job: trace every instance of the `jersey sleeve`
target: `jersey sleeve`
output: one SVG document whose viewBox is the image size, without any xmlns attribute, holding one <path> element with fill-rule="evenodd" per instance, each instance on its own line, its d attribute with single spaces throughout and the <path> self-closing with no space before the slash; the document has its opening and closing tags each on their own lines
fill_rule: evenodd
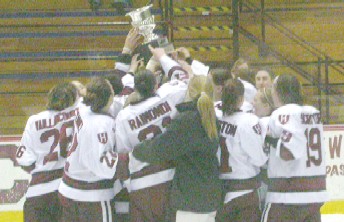
<svg viewBox="0 0 344 222">
<path fill-rule="evenodd" d="M 131 74 L 127 74 L 123 76 L 121 80 L 123 85 L 123 87 L 128 87 L 134 89 L 134 76 L 130 75 Z"/>
<path fill-rule="evenodd" d="M 241 111 L 249 113 L 253 113 L 254 109 L 253 105 L 247 101 L 245 100 L 243 103 L 243 104 L 240 108 Z"/>
<path fill-rule="evenodd" d="M 275 112 L 273 112 L 268 123 L 268 125 L 267 127 L 269 128 L 270 136 L 274 138 L 278 138 L 281 135 L 282 129 L 280 126 L 280 124 L 278 122 L 278 115 L 276 110 Z"/>
<path fill-rule="evenodd" d="M 187 72 L 175 61 L 166 55 L 165 55 L 160 58 L 160 62 L 165 74 L 167 74 L 170 79 L 177 79 L 182 81 L 185 80 L 189 79 L 189 76 Z"/>
<path fill-rule="evenodd" d="M 118 161 L 118 155 L 113 151 L 115 144 L 115 130 L 110 128 L 111 129 L 98 129 L 92 132 L 89 136 L 89 140 L 87 141 L 88 145 L 87 147 L 92 147 L 92 149 L 88 149 L 83 151 L 84 153 L 80 157 L 80 162 L 96 175 L 102 178 L 111 179 L 115 176 L 116 168 Z"/>
<path fill-rule="evenodd" d="M 123 75 L 129 71 L 131 61 L 132 57 L 131 55 L 127 54 L 121 54 L 117 57 L 116 62 L 114 68 Z"/>
<path fill-rule="evenodd" d="M 271 133 L 273 137 L 278 138 L 276 149 L 276 155 L 280 156 L 280 151 L 282 146 L 288 149 L 292 154 L 295 159 L 298 159 L 304 156 L 306 149 L 300 149 L 300 147 L 304 147 L 305 144 L 307 144 L 307 141 L 303 131 L 304 131 L 304 127 L 302 125 L 296 114 L 292 115 L 287 113 L 282 113 L 280 112 L 270 118 L 269 127 Z"/>
<path fill-rule="evenodd" d="M 191 64 L 191 68 L 194 74 L 199 75 L 207 76 L 209 72 L 210 67 L 201 62 L 197 60 L 193 60 Z"/>
<path fill-rule="evenodd" d="M 252 103 L 257 92 L 257 90 L 254 85 L 253 85 L 247 81 L 246 80 L 242 80 L 240 79 L 244 86 L 244 97 L 247 102 Z"/>
<path fill-rule="evenodd" d="M 109 111 L 110 115 L 114 118 L 116 118 L 118 114 L 123 108 L 124 103 L 121 102 L 120 99 L 121 98 L 115 97 L 113 102 L 111 106 L 110 107 Z"/>
<path fill-rule="evenodd" d="M 124 112 L 120 111 L 116 119 L 116 129 L 115 127 L 116 135 L 115 137 L 116 141 L 116 152 L 121 153 L 127 153 L 132 151 L 133 147 L 132 147 L 129 139 L 126 133 L 126 130 L 124 125 L 125 121 L 123 121 L 122 114 Z"/>
<path fill-rule="evenodd" d="M 300 126 L 295 118 L 291 118 L 290 122 L 287 123 L 281 126 L 283 130 L 278 142 L 277 147 L 277 153 L 281 153 L 279 152 L 280 150 L 282 145 L 290 151 L 295 159 L 298 159 L 305 155 L 305 153 L 306 149 L 299 149 L 303 147 L 306 143 L 307 145 L 307 141 L 303 131 L 304 131 L 303 127 Z"/>
<path fill-rule="evenodd" d="M 168 100 L 172 102 L 173 105 L 183 102 L 186 94 L 187 88 L 187 84 L 184 83 L 184 82 L 177 80 L 172 80 L 172 81 L 165 83 L 157 90 L 157 94 L 162 98 L 168 98 Z"/>
<path fill-rule="evenodd" d="M 264 129 L 261 124 L 258 118 L 250 118 L 240 129 L 240 137 L 244 137 L 240 139 L 242 147 L 248 156 L 249 157 L 249 161 L 254 165 L 259 167 L 263 166 L 266 162 L 268 157 L 264 151 L 264 137 L 263 133 Z"/>
<path fill-rule="evenodd" d="M 24 131 L 19 148 L 17 150 L 16 155 L 16 159 L 19 165 L 24 166 L 29 166 L 36 162 L 37 158 L 38 158 L 36 153 L 34 151 L 34 143 L 33 141 L 34 137 L 34 133 L 32 129 L 32 126 L 33 122 L 32 117 L 30 117 L 25 127 Z"/>
</svg>

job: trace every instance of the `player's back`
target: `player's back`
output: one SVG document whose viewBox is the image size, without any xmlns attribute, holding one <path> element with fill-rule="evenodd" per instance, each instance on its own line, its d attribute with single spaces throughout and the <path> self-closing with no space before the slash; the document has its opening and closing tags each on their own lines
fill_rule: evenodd
<svg viewBox="0 0 344 222">
<path fill-rule="evenodd" d="M 267 197 L 267 202 L 298 203 L 306 203 L 323 202 L 327 200 L 326 185 L 326 172 L 323 128 L 320 117 L 320 112 L 312 106 L 302 106 L 295 104 L 288 104 L 279 108 L 272 113 L 269 125 L 272 136 L 278 139 L 276 147 L 271 147 L 270 150 L 268 166 L 268 175 L 270 182 Z M 287 149 L 293 156 L 293 160 L 284 160 L 280 155 L 282 149 Z"/>
<path fill-rule="evenodd" d="M 105 151 L 111 151 L 114 149 L 115 139 L 114 134 L 115 122 L 113 117 L 107 114 L 97 113 L 92 112 L 89 107 L 84 107 L 79 113 L 74 124 L 75 131 L 72 145 L 67 158 L 68 163 L 65 168 L 65 174 L 74 179 L 88 182 L 97 181 L 106 178 L 112 179 L 113 175 L 113 171 L 110 167 L 109 172 L 105 171 L 97 171 L 96 164 L 100 161 L 94 155 L 92 158 L 92 154 L 97 154 L 98 149 L 102 150 L 105 143 L 107 146 Z M 89 158 L 88 162 L 85 160 Z"/>
<path fill-rule="evenodd" d="M 22 137 L 21 144 L 17 152 L 17 160 L 20 165 L 25 166 L 35 165 L 34 169 L 30 172 L 32 175 L 32 179 L 30 183 L 33 187 L 28 188 L 27 196 L 35 196 L 43 193 L 52 191 L 57 189 L 60 178 L 61 178 L 67 152 L 65 148 L 61 149 L 60 144 L 61 134 L 66 135 L 66 131 L 74 125 L 72 123 L 74 119 L 76 111 L 74 107 L 71 107 L 61 111 L 44 111 L 30 117 L 28 120 Z M 37 189 L 33 186 L 38 184 L 40 184 L 41 188 Z"/>
<path fill-rule="evenodd" d="M 110 199 L 114 197 L 113 186 L 113 178 L 116 171 L 117 161 L 117 156 L 113 151 L 115 144 L 115 121 L 110 115 L 101 113 L 95 113 L 90 110 L 90 107 L 84 107 L 79 113 L 76 118 L 74 125 L 75 130 L 71 147 L 68 153 L 62 182 L 59 187 L 59 191 L 63 196 L 80 201 L 98 201 Z"/>
<path fill-rule="evenodd" d="M 273 177 L 282 177 L 305 176 L 324 175 L 326 170 L 325 159 L 325 154 L 323 136 L 323 125 L 321 122 L 320 112 L 312 106 L 301 106 L 294 104 L 290 104 L 276 110 L 271 117 L 270 124 L 270 128 L 272 135 L 276 137 L 279 136 L 282 144 L 292 150 L 295 160 L 289 161 L 283 161 L 279 158 L 273 158 L 278 150 L 274 149 L 271 149 L 269 164 L 269 174 Z"/>
<path fill-rule="evenodd" d="M 61 130 L 67 130 L 66 126 L 69 121 L 73 121 L 75 117 L 75 108 L 68 108 L 62 111 L 44 111 L 35 115 L 31 116 L 28 121 L 22 138 L 21 145 L 31 150 L 35 153 L 36 159 L 35 164 L 35 168 L 32 173 L 48 170 L 63 168 L 64 164 L 64 156 L 58 156 L 58 152 L 60 148 L 59 142 L 59 138 Z M 25 165 L 31 161 L 29 157 L 25 159 L 25 152 L 22 157 L 17 160 Z M 68 127 L 69 129 L 72 125 Z"/>
<path fill-rule="evenodd" d="M 220 129 L 221 162 L 221 167 L 226 162 L 228 166 L 231 170 L 227 172 L 222 172 L 220 178 L 225 179 L 236 179 L 251 178 L 259 174 L 261 166 L 266 162 L 267 158 L 263 151 L 263 140 L 261 128 L 258 117 L 251 113 L 247 113 L 240 111 L 242 112 L 236 112 L 229 116 L 224 115 L 220 119 L 219 117 Z M 228 155 L 224 155 L 227 151 Z"/>
<path fill-rule="evenodd" d="M 118 152 L 130 152 L 136 145 L 145 140 L 150 139 L 159 134 L 165 131 L 166 126 L 170 123 L 171 120 L 177 113 L 174 103 L 169 100 L 168 97 L 162 98 L 158 96 L 154 96 L 136 104 L 128 106 L 121 111 L 119 113 L 116 120 L 116 145 Z M 140 170 L 149 164 L 137 160 L 132 156 L 130 156 L 130 172 L 133 173 Z"/>
<path fill-rule="evenodd" d="M 185 83 L 181 81 L 177 80 L 173 80 L 171 81 L 163 84 L 157 89 L 156 94 L 158 95 L 162 98 L 168 97 L 176 103 L 180 103 L 184 100 L 188 85 Z"/>
</svg>

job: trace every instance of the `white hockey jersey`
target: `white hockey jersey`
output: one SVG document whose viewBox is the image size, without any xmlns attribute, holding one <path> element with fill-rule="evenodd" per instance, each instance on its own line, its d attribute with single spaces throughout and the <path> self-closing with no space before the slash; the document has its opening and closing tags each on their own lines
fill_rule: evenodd
<svg viewBox="0 0 344 222">
<path fill-rule="evenodd" d="M 188 73 L 184 70 L 182 68 L 178 63 L 166 55 L 165 55 L 160 58 L 160 62 L 165 74 L 166 75 L 172 80 L 178 80 L 186 82 L 188 82 L 190 77 Z"/>
<path fill-rule="evenodd" d="M 259 121 L 259 118 L 253 114 L 242 112 L 236 112 L 229 116 L 225 115 L 219 118 L 220 128 L 220 145 L 221 151 L 220 164 L 220 179 L 225 180 L 226 186 L 228 191 L 225 198 L 225 203 L 226 203 L 235 198 L 245 194 L 251 192 L 260 186 L 260 182 L 257 177 L 260 172 L 260 167 L 266 163 L 267 157 L 263 150 L 263 145 L 264 139 L 262 133 L 262 128 Z"/>
<path fill-rule="evenodd" d="M 129 95 L 116 95 L 114 98 L 113 102 L 110 107 L 109 109 L 109 113 L 112 117 L 116 118 L 120 110 L 121 111 L 123 109 L 125 102 L 128 96 Z"/>
<path fill-rule="evenodd" d="M 68 133 L 73 126 L 73 122 L 77 111 L 73 106 L 62 111 L 44 111 L 31 116 L 28 120 L 18 149 L 16 155 L 17 162 L 22 166 L 30 166 L 34 164 L 34 169 L 30 172 L 32 175 L 32 179 L 26 195 L 27 198 L 38 196 L 56 191 L 60 183 L 67 153 L 66 147 L 62 150 L 60 146 L 61 135 L 68 136 Z"/>
<path fill-rule="evenodd" d="M 254 85 L 253 85 L 247 81 L 245 80 L 241 80 L 243 79 L 237 78 L 243 83 L 244 87 L 244 97 L 245 101 L 246 101 L 252 104 L 252 103 L 254 100 L 254 98 L 257 92 L 257 90 Z"/>
<path fill-rule="evenodd" d="M 295 104 L 288 104 L 279 108 L 272 113 L 269 124 L 269 128 L 272 137 L 278 139 L 277 144 L 275 148 L 270 148 L 270 152 L 268 165 L 269 189 L 267 195 L 267 202 L 276 203 L 281 203 L 298 204 L 323 202 L 327 200 L 326 183 L 326 174 L 325 153 L 323 127 L 321 120 L 320 112 L 312 106 L 302 106 Z M 295 160 L 286 161 L 281 158 L 280 153 L 282 146 L 290 151 Z"/>
<path fill-rule="evenodd" d="M 159 134 L 164 132 L 167 126 L 177 113 L 175 106 L 176 104 L 181 102 L 183 98 L 170 94 L 162 98 L 157 95 L 138 103 L 127 107 L 120 111 L 116 119 L 116 145 L 119 153 L 125 153 L 131 152 L 137 144 L 145 140 L 150 139 Z M 174 170 L 168 169 L 157 175 L 152 175 L 163 179 L 157 180 L 153 178 L 140 178 L 135 180 L 131 179 L 130 190 L 136 190 L 162 183 L 171 180 L 174 174 Z M 144 168 L 147 168 L 150 164 L 138 160 L 130 153 L 129 154 L 129 170 L 131 175 L 132 175 L 140 171 Z"/>
<path fill-rule="evenodd" d="M 245 100 L 244 101 L 241 107 L 240 108 L 241 111 L 249 113 L 254 113 L 254 108 L 252 104 L 253 103 L 250 103 Z"/>
<path fill-rule="evenodd" d="M 259 121 L 262 128 L 262 136 L 264 139 L 264 144 L 263 149 L 267 156 L 268 154 L 269 156 L 270 149 L 270 145 L 268 141 L 267 136 L 270 137 L 270 133 L 268 125 L 270 120 L 270 116 L 264 116 L 266 117 L 261 117 Z M 267 168 L 267 162 L 264 167 L 266 170 Z"/>
<path fill-rule="evenodd" d="M 181 103 L 184 100 L 188 85 L 185 83 L 179 80 L 172 80 L 168 82 L 163 84 L 157 89 L 156 94 L 160 97 L 162 98 L 169 97 L 170 100 L 174 101 L 175 104 Z"/>
<path fill-rule="evenodd" d="M 109 200 L 114 197 L 114 192 L 113 188 L 114 182 L 114 177 L 118 160 L 117 155 L 114 151 L 115 145 L 115 120 L 110 115 L 91 112 L 90 107 L 86 107 L 80 111 L 75 121 L 75 131 L 71 147 L 68 153 L 62 181 L 59 188 L 59 192 L 66 197 L 78 201 L 95 202 Z"/>
<path fill-rule="evenodd" d="M 223 117 L 222 106 L 222 101 L 218 101 L 214 102 L 215 113 L 217 118 L 218 119 Z"/>
</svg>

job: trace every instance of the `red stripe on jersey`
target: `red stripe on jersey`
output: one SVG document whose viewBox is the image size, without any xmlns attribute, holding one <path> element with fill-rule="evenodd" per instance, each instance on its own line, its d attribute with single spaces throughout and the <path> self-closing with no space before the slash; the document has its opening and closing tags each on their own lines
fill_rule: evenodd
<svg viewBox="0 0 344 222">
<path fill-rule="evenodd" d="M 262 185 L 258 176 L 255 177 L 247 179 L 238 179 L 224 180 L 224 186 L 225 190 L 230 192 L 231 191 L 248 190 L 257 189 Z"/>
<path fill-rule="evenodd" d="M 269 178 L 269 182 L 268 189 L 269 192 L 312 192 L 326 190 L 326 176 L 311 176 L 313 177 L 309 177 L 287 178 Z"/>
<path fill-rule="evenodd" d="M 132 174 L 131 175 L 131 179 L 137 179 L 145 176 L 154 174 L 168 169 L 172 169 L 175 168 L 171 165 L 173 164 L 166 163 L 168 164 L 154 165 L 149 165 L 145 167 L 141 170 Z"/>
<path fill-rule="evenodd" d="M 105 189 L 109 189 L 113 188 L 114 184 L 114 179 L 96 181 L 92 182 L 76 180 L 71 178 L 65 174 L 64 174 L 62 179 L 65 184 L 73 188 L 83 190 L 94 190 Z"/>
<path fill-rule="evenodd" d="M 32 175 L 32 179 L 30 183 L 30 187 L 31 186 L 35 185 L 49 182 L 57 179 L 62 178 L 63 173 L 63 169 L 59 169 L 57 170 L 45 171 L 34 173 Z"/>
</svg>

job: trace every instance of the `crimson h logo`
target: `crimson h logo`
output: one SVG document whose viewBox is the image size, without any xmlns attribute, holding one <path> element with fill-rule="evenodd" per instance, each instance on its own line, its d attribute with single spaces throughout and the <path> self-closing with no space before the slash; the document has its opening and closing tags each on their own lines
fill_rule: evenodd
<svg viewBox="0 0 344 222">
<path fill-rule="evenodd" d="M 282 125 L 286 124 L 289 120 L 289 115 L 279 115 L 279 121 Z"/>
<path fill-rule="evenodd" d="M 108 140 L 108 136 L 106 132 L 104 133 L 100 133 L 97 135 L 98 137 L 99 142 L 105 144 L 106 144 Z"/>
</svg>

